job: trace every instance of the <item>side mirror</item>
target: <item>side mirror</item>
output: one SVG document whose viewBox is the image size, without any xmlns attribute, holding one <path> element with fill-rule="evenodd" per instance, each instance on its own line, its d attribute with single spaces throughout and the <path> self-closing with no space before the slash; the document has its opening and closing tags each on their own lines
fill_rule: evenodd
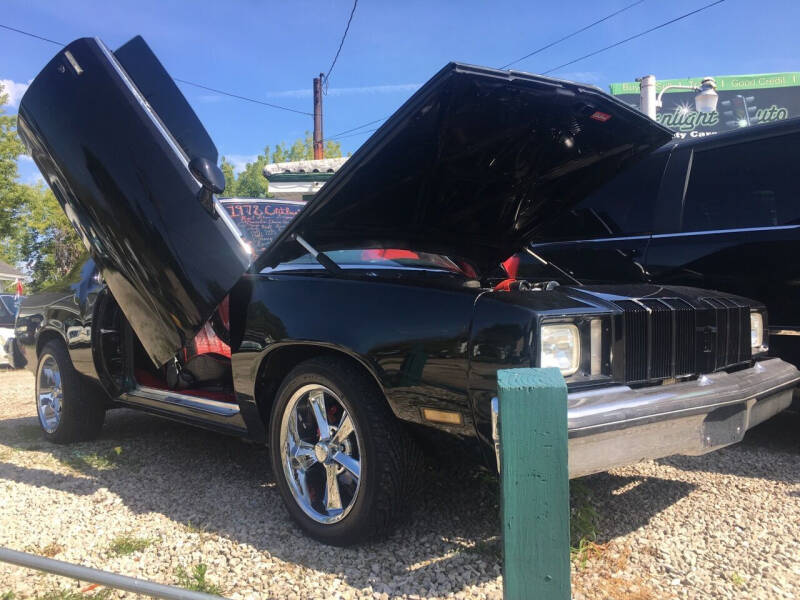
<svg viewBox="0 0 800 600">
<path fill-rule="evenodd" d="M 224 175 L 221 170 L 215 163 L 204 157 L 195 157 L 189 163 L 189 170 L 202 186 L 198 196 L 199 201 L 214 218 L 218 218 L 213 201 L 213 195 L 222 193 L 225 188 L 225 180 Z"/>
</svg>

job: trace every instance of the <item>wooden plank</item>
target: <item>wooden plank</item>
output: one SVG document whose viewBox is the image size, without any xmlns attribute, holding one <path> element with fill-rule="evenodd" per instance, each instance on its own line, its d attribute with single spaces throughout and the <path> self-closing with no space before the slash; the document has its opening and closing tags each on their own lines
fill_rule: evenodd
<svg viewBox="0 0 800 600">
<path fill-rule="evenodd" d="M 569 534 L 569 493 L 567 447 L 567 388 L 559 370 L 555 368 L 533 369 L 498 370 L 498 384 L 501 468 L 501 511 L 504 553 L 504 599 L 509 600 L 527 599 L 568 600 L 571 596 Z"/>
</svg>

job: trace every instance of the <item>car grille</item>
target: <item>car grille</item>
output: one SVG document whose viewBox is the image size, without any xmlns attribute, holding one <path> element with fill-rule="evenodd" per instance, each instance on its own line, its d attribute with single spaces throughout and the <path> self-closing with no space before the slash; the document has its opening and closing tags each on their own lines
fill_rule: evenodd
<svg viewBox="0 0 800 600">
<path fill-rule="evenodd" d="M 749 306 L 739 304 L 731 299 L 710 297 L 700 300 L 701 307 L 694 307 L 684 300 L 676 298 L 625 300 L 615 302 L 623 311 L 622 319 L 625 354 L 624 379 L 628 384 L 711 372 L 747 361 L 751 359 Z"/>
</svg>

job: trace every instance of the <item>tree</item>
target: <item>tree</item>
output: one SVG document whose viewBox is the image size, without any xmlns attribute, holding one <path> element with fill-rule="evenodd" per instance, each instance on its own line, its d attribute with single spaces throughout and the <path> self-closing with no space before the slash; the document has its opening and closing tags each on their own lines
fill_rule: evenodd
<svg viewBox="0 0 800 600">
<path fill-rule="evenodd" d="M 257 198 L 264 198 L 268 196 L 268 182 L 263 174 L 263 168 L 267 163 L 267 159 L 265 155 L 258 155 L 256 161 L 247 164 L 243 170 L 238 176 L 235 184 L 236 195 L 240 197 Z"/>
<path fill-rule="evenodd" d="M 21 202 L 21 190 L 17 182 L 18 172 L 16 160 L 24 151 L 24 146 L 16 133 L 16 118 L 5 114 L 4 106 L 8 100 L 8 96 L 4 93 L 2 84 L 0 84 L 0 240 L 4 240 L 13 233 L 13 217 Z"/>
<path fill-rule="evenodd" d="M 304 138 L 298 138 L 289 149 L 283 141 L 276 145 L 271 157 L 271 163 L 287 162 L 313 159 L 313 137 L 311 133 L 306 130 Z M 324 154 L 325 158 L 336 158 L 342 156 L 342 150 L 339 142 L 329 140 L 325 143 Z M 269 154 L 267 147 L 267 155 Z"/>
<path fill-rule="evenodd" d="M 263 155 L 258 155 L 254 162 L 246 164 L 245 168 L 236 176 L 233 170 L 233 165 L 223 156 L 221 166 L 226 182 L 225 197 L 235 197 L 264 198 L 269 196 L 268 189 L 268 182 L 263 175 L 263 167 L 269 163 L 309 160 L 313 158 L 313 139 L 310 132 L 306 132 L 305 137 L 297 139 L 289 148 L 284 141 L 275 145 L 273 152 L 267 145 Z M 342 157 L 342 151 L 339 142 L 328 141 L 325 146 L 325 158 Z"/>
<path fill-rule="evenodd" d="M 41 185 L 27 185 L 18 181 L 17 159 L 26 151 L 16 132 L 16 117 L 4 114 L 3 107 L 7 101 L 0 85 L 0 258 L 8 262 L 22 267 L 32 278 L 29 287 L 34 291 L 51 282 L 59 279 L 69 272 L 84 251 L 77 234 L 50 190 Z"/>
<path fill-rule="evenodd" d="M 223 155 L 220 167 L 225 179 L 225 185 L 224 196 L 237 196 L 237 188 L 236 175 L 233 166 Z"/>
</svg>

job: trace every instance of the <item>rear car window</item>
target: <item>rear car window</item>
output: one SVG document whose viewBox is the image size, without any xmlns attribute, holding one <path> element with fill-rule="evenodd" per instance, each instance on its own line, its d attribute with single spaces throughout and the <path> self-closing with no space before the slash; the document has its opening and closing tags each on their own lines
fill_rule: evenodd
<svg viewBox="0 0 800 600">
<path fill-rule="evenodd" d="M 0 313 L 2 313 L 3 304 L 7 308 L 10 313 L 15 313 L 16 311 L 15 297 L 10 295 L 4 295 L 0 297 Z"/>
<path fill-rule="evenodd" d="M 6 327 L 14 324 L 14 315 L 9 308 L 7 308 L 4 302 L 0 300 L 0 326 Z"/>
<path fill-rule="evenodd" d="M 578 204 L 571 210 L 560 214 L 540 228 L 538 239 L 551 240 L 587 239 L 646 233 L 652 232 L 654 208 L 668 153 L 660 152 L 624 171 Z"/>
<path fill-rule="evenodd" d="M 302 202 L 279 199 L 260 199 L 226 198 L 220 200 L 223 206 L 242 234 L 245 239 L 251 246 L 256 256 L 262 253 L 287 226 L 306 204 Z"/>
<path fill-rule="evenodd" d="M 684 202 L 683 231 L 700 231 L 774 226 L 800 223 L 800 170 L 798 166 L 800 134 L 791 134 L 696 152 L 693 157 L 691 171 Z"/>
</svg>

